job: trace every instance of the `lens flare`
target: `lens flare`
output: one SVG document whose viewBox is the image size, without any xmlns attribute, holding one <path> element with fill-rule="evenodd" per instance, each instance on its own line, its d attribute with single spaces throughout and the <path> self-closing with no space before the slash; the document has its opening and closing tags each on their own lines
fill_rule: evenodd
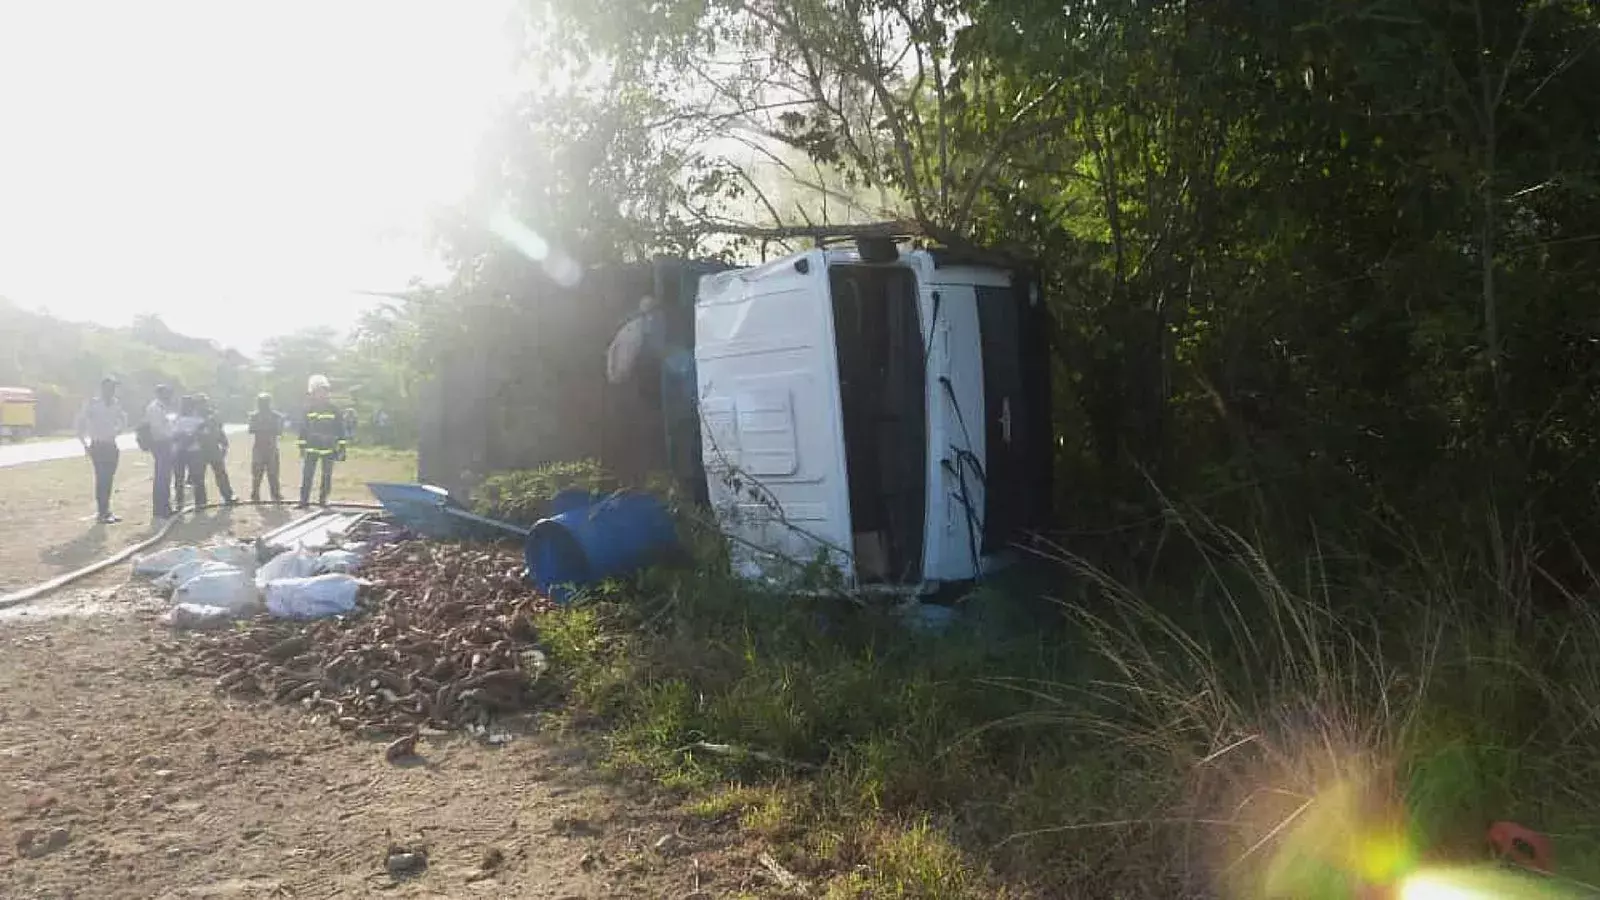
<svg viewBox="0 0 1600 900">
<path fill-rule="evenodd" d="M 1402 883 L 1399 893 L 1399 900 L 1483 900 L 1480 895 L 1465 887 L 1451 882 L 1439 876 L 1430 874 L 1422 874 L 1408 878 Z"/>
<path fill-rule="evenodd" d="M 550 245 L 543 237 L 504 211 L 494 213 L 489 224 L 491 231 L 532 261 L 542 262 L 550 255 Z"/>
<path fill-rule="evenodd" d="M 1402 881 L 1397 892 L 1398 900 L 1562 900 L 1592 895 L 1573 887 L 1571 883 L 1493 864 L 1467 867 L 1430 869 L 1417 872 Z"/>
<path fill-rule="evenodd" d="M 574 287 L 582 281 L 583 270 L 580 264 L 560 249 L 551 245 L 544 237 L 503 210 L 494 213 L 489 222 L 490 230 L 531 261 L 539 263 L 551 280 L 564 287 Z"/>
</svg>

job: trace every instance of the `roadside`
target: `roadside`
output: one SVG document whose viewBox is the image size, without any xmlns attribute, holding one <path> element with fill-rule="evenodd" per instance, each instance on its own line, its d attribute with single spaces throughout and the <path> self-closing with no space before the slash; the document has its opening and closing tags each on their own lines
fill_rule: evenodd
<svg viewBox="0 0 1600 900">
<path fill-rule="evenodd" d="M 84 456 L 84 449 L 73 435 L 52 434 L 54 435 L 33 436 L 20 442 L 0 442 L 0 468 Z M 136 436 L 131 432 L 119 436 L 117 441 L 119 448 L 124 454 L 138 452 Z M 224 430 L 231 435 L 244 433 L 246 426 L 240 424 L 224 425 Z"/>
<path fill-rule="evenodd" d="M 11 787 L 0 799 L 0 897 L 540 897 L 544 898 L 770 896 L 758 848 L 744 843 L 733 817 L 694 816 L 680 806 L 681 793 L 607 774 L 597 736 L 561 714 L 524 717 L 510 742 L 494 748 L 457 734 L 425 734 L 413 761 L 389 763 L 383 745 L 308 719 L 301 708 L 229 695 L 188 667 L 184 648 L 190 641 L 157 621 L 167 603 L 120 567 L 35 603 L 0 613 L 0 781 Z M 5 472 L 0 544 L 8 571 L 24 571 L 28 582 L 97 556 L 147 532 L 144 526 L 102 528 L 94 541 L 70 538 L 90 525 L 61 511 L 88 502 L 88 482 L 79 466 L 46 463 Z M 408 479 L 412 462 L 406 454 L 359 450 L 340 470 L 335 497 L 364 500 L 366 479 Z M 218 510 L 181 525 L 175 542 L 192 542 L 229 533 L 250 537 L 293 510 Z M 140 477 L 125 479 L 120 492 L 141 497 L 149 482 L 147 462 Z"/>
<path fill-rule="evenodd" d="M 602 780 L 581 743 L 529 733 L 498 749 L 453 736 L 423 739 L 415 766 L 386 763 L 382 745 L 304 721 L 293 707 L 243 703 L 214 692 L 209 682 L 173 672 L 172 635 L 154 621 L 161 602 L 136 585 L 112 590 L 99 604 L 103 614 L 0 627 L 0 779 L 11 788 L 0 801 L 0 897 L 545 897 L 707 896 L 715 878 L 743 878 L 729 832 L 681 817 L 663 794 L 647 794 Z M 396 878 L 388 869 L 391 846 L 427 853 L 426 869 Z M 719 895 L 740 885 L 717 884 Z"/>
<path fill-rule="evenodd" d="M 417 766 L 386 763 L 382 745 L 306 720 L 305 671 L 327 673 L 327 650 L 229 635 L 254 644 L 245 661 L 284 705 L 225 694 L 180 662 L 200 640 L 173 636 L 153 622 L 163 603 L 118 572 L 0 620 L 0 776 L 21 788 L 0 802 L 0 896 L 269 896 L 807 897 L 945 900 L 1063 896 L 1340 896 L 1482 861 L 1489 822 L 1515 822 L 1552 837 L 1566 882 L 1536 882 L 1539 897 L 1580 896 L 1567 888 L 1600 881 L 1600 834 L 1591 821 L 1600 786 L 1592 761 L 1600 615 L 1577 616 L 1554 647 L 1518 649 L 1492 606 L 1451 595 L 1365 617 L 1363 600 L 1389 595 L 1344 573 L 1354 603 L 1330 610 L 1325 594 L 1292 591 L 1285 562 L 1244 550 L 1218 551 L 1190 592 L 1138 594 L 1061 556 L 1047 571 L 1007 573 L 956 599 L 944 630 L 914 627 L 892 609 L 825 592 L 779 593 L 734 577 L 721 539 L 681 522 L 694 565 L 655 568 L 593 590 L 581 603 L 538 614 L 526 628 L 560 686 L 560 709 L 522 718 L 498 751 L 452 735 L 424 736 Z M 438 564 L 445 587 L 414 590 L 424 603 L 484 606 L 483 583 Z M 1383 591 L 1439 583 L 1491 587 L 1438 569 L 1383 569 Z M 386 869 L 391 846 L 428 852 L 425 872 L 396 879 Z M 401 678 L 422 671 L 384 637 L 336 651 L 387 654 Z M 506 508 L 533 509 L 557 484 L 531 477 Z M 184 541 L 238 526 L 243 510 L 194 522 Z M 352 461 L 338 489 L 359 497 L 361 471 Z M 500 638 L 489 628 L 470 632 L 492 654 Z M 1508 665 L 1484 666 L 1485 647 L 1496 647 Z M 419 616 L 406 627 L 408 649 L 418 640 Z M 375 453 L 367 464 L 408 466 Z"/>
<path fill-rule="evenodd" d="M 115 482 L 112 507 L 126 521 L 109 527 L 95 521 L 91 466 L 79 448 L 78 456 L 0 469 L 0 593 L 22 588 L 91 563 L 155 533 L 150 520 L 152 468 L 148 454 L 136 451 L 122 453 Z M 412 480 L 416 474 L 413 455 L 383 448 L 355 447 L 348 461 L 337 466 L 332 499 L 372 502 L 364 483 L 375 480 Z M 290 519 L 292 508 L 241 508 L 204 512 L 177 525 L 173 540 L 197 540 L 223 534 L 253 535 Z M 227 469 L 234 488 L 241 497 L 249 497 L 248 447 L 238 440 L 229 455 Z M 287 438 L 281 445 L 285 497 L 292 497 L 299 486 L 298 456 L 293 440 Z"/>
</svg>

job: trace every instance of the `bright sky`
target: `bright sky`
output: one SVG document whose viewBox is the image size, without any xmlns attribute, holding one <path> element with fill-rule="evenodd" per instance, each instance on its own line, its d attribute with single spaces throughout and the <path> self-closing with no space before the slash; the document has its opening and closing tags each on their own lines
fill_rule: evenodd
<svg viewBox="0 0 1600 900">
<path fill-rule="evenodd" d="M 444 273 L 425 242 L 426 211 L 459 196 L 467 187 L 476 142 L 510 83 L 505 22 L 512 0 L 0 0 L 0 295 L 69 318 L 123 325 L 136 313 L 157 312 L 172 328 L 252 351 L 267 336 L 318 323 L 344 329 L 370 300 L 351 291 L 400 289 L 414 276 L 437 279 Z"/>
</svg>

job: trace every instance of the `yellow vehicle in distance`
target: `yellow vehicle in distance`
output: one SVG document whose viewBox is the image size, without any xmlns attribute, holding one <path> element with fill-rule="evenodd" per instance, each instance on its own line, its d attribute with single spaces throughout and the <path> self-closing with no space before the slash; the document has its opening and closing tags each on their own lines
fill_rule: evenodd
<svg viewBox="0 0 1600 900">
<path fill-rule="evenodd" d="M 32 389 L 19 387 L 0 387 L 0 441 L 8 440 L 19 441 L 30 437 L 36 432 L 36 394 Z"/>
</svg>

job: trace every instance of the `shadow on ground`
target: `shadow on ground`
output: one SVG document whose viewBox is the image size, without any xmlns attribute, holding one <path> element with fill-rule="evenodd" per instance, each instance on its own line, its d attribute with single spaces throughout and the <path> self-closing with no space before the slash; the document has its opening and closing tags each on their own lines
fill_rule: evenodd
<svg viewBox="0 0 1600 900">
<path fill-rule="evenodd" d="M 70 568 L 78 568 L 103 558 L 111 552 L 108 548 L 108 526 L 97 522 L 92 525 L 80 536 L 64 542 L 42 548 L 39 554 L 40 561 L 49 565 Z"/>
</svg>

